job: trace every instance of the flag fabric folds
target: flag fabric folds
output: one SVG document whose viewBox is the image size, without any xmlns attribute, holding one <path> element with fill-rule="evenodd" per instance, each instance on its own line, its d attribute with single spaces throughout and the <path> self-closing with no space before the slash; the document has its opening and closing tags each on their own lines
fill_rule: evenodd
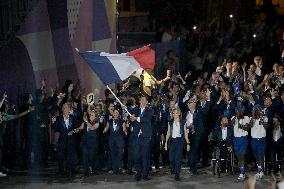
<svg viewBox="0 0 284 189">
<path fill-rule="evenodd" d="M 118 83 L 124 80 L 130 76 L 134 71 L 140 68 L 141 68 L 139 63 L 132 57 L 125 54 L 112 54 L 101 52 L 87 51 L 85 52 L 79 52 L 80 55 L 84 58 L 86 62 L 97 75 L 100 78 L 104 85 L 108 85 L 114 83 Z"/>
<path fill-rule="evenodd" d="M 144 47 L 128 52 L 127 55 L 132 56 L 139 62 L 140 66 L 144 69 L 154 69 L 155 63 L 155 51 L 148 46 L 144 46 Z"/>
<path fill-rule="evenodd" d="M 155 53 L 148 45 L 137 50 L 131 51 L 126 54 L 112 54 L 101 52 L 91 51 L 77 52 L 83 57 L 85 61 L 96 74 L 100 78 L 104 85 L 108 85 L 114 83 L 119 83 L 127 78 L 135 71 L 139 69 L 144 68 L 144 69 L 148 68 L 153 69 L 155 62 Z"/>
</svg>

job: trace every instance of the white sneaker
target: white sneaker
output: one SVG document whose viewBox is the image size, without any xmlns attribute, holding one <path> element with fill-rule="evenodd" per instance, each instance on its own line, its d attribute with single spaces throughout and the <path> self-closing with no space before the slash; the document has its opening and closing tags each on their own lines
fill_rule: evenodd
<svg viewBox="0 0 284 189">
<path fill-rule="evenodd" d="M 256 173 L 256 180 L 259 180 L 259 173 Z"/>
<path fill-rule="evenodd" d="M 245 178 L 244 174 L 240 174 L 238 178 L 238 180 L 244 180 Z"/>
<path fill-rule="evenodd" d="M 259 174 L 259 179 L 262 179 L 264 175 L 263 171 L 262 173 L 261 171 Z"/>
<path fill-rule="evenodd" d="M 7 175 L 1 172 L 0 173 L 0 177 L 6 177 Z"/>
<path fill-rule="evenodd" d="M 259 172 L 261 173 L 257 173 L 256 176 L 256 180 L 260 180 L 263 176 L 263 172 Z"/>
</svg>

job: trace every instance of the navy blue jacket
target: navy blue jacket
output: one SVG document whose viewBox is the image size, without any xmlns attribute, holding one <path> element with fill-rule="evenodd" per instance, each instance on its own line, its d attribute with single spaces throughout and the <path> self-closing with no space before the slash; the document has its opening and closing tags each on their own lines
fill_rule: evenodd
<svg viewBox="0 0 284 189">
<path fill-rule="evenodd" d="M 205 118 L 202 111 L 198 108 L 199 109 L 196 109 L 193 115 L 193 122 L 194 130 L 196 135 L 204 135 L 206 130 L 205 131 L 205 126 L 204 124 Z M 186 118 L 187 114 L 186 113 L 184 119 L 186 122 Z"/>
<path fill-rule="evenodd" d="M 83 134 L 81 142 L 84 143 L 90 141 L 96 141 L 94 140 L 98 139 L 98 129 L 92 130 L 87 131 L 87 125 L 85 122 L 84 125 Z"/>
<path fill-rule="evenodd" d="M 53 127 L 55 131 L 60 133 L 59 139 L 58 140 L 58 144 L 61 145 L 72 144 L 76 144 L 76 138 L 75 140 L 74 134 L 70 136 L 68 136 L 68 133 L 73 130 L 79 127 L 77 121 L 74 116 L 70 115 L 69 116 L 69 126 L 67 130 L 64 120 L 63 115 L 60 115 L 57 119 L 53 126 Z"/>
<path fill-rule="evenodd" d="M 114 130 L 113 123 L 113 119 L 111 119 L 108 121 L 109 125 L 109 131 L 110 137 L 123 136 L 123 121 L 120 119 L 116 120 L 117 125 L 116 130 Z"/>
<path fill-rule="evenodd" d="M 184 126 L 185 122 L 182 120 L 180 120 L 180 134 L 182 139 L 184 136 Z M 169 122 L 170 130 L 170 138 L 172 138 L 173 126 L 174 121 L 170 121 L 172 122 Z"/>
<path fill-rule="evenodd" d="M 136 114 L 139 118 L 140 116 L 140 121 L 141 122 L 135 121 L 138 122 L 139 132 L 141 128 L 142 132 L 142 136 L 145 137 L 151 137 L 152 135 L 152 123 L 151 125 L 152 120 L 152 116 L 153 114 L 152 109 L 151 109 L 148 107 L 146 107 L 142 113 L 143 114 L 140 114 L 141 110 L 140 107 L 136 109 L 136 111 L 135 116 Z"/>
<path fill-rule="evenodd" d="M 222 135 L 222 130 L 221 126 L 217 127 L 213 132 L 213 141 L 216 142 L 218 143 L 216 144 L 220 143 L 225 142 L 227 146 L 232 146 L 233 139 L 234 135 L 233 131 L 233 127 L 229 126 L 227 128 L 227 139 L 224 141 L 223 142 Z"/>
</svg>

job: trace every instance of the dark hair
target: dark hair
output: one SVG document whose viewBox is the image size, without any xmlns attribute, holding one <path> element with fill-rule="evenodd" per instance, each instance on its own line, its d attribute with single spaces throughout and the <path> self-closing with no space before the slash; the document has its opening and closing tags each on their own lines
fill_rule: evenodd
<svg viewBox="0 0 284 189">
<path fill-rule="evenodd" d="M 24 93 L 23 98 L 22 96 L 23 102 L 23 104 L 28 104 L 28 103 L 31 93 Z"/>
<path fill-rule="evenodd" d="M 62 89 L 63 92 L 67 93 L 68 92 L 68 88 L 72 83 L 73 85 L 73 81 L 71 80 L 66 80 Z M 73 90 L 74 90 L 74 89 L 73 88 Z"/>
</svg>

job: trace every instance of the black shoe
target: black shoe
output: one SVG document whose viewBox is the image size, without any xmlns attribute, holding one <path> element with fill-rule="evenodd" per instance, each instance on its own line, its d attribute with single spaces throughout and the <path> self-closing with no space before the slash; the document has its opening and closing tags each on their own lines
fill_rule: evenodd
<svg viewBox="0 0 284 189">
<path fill-rule="evenodd" d="M 135 173 L 131 170 L 128 170 L 127 173 L 129 175 L 133 175 Z"/>
<path fill-rule="evenodd" d="M 152 179 L 147 176 L 145 176 L 144 175 L 143 180 L 148 181 Z"/>
<path fill-rule="evenodd" d="M 137 175 L 136 173 L 135 178 L 136 181 L 140 181 L 141 179 L 141 175 Z"/>
<path fill-rule="evenodd" d="M 175 181 L 180 181 L 180 178 L 177 174 L 175 177 Z"/>
<path fill-rule="evenodd" d="M 174 174 L 174 170 L 172 168 L 170 171 L 171 176 L 172 175 Z"/>
</svg>

